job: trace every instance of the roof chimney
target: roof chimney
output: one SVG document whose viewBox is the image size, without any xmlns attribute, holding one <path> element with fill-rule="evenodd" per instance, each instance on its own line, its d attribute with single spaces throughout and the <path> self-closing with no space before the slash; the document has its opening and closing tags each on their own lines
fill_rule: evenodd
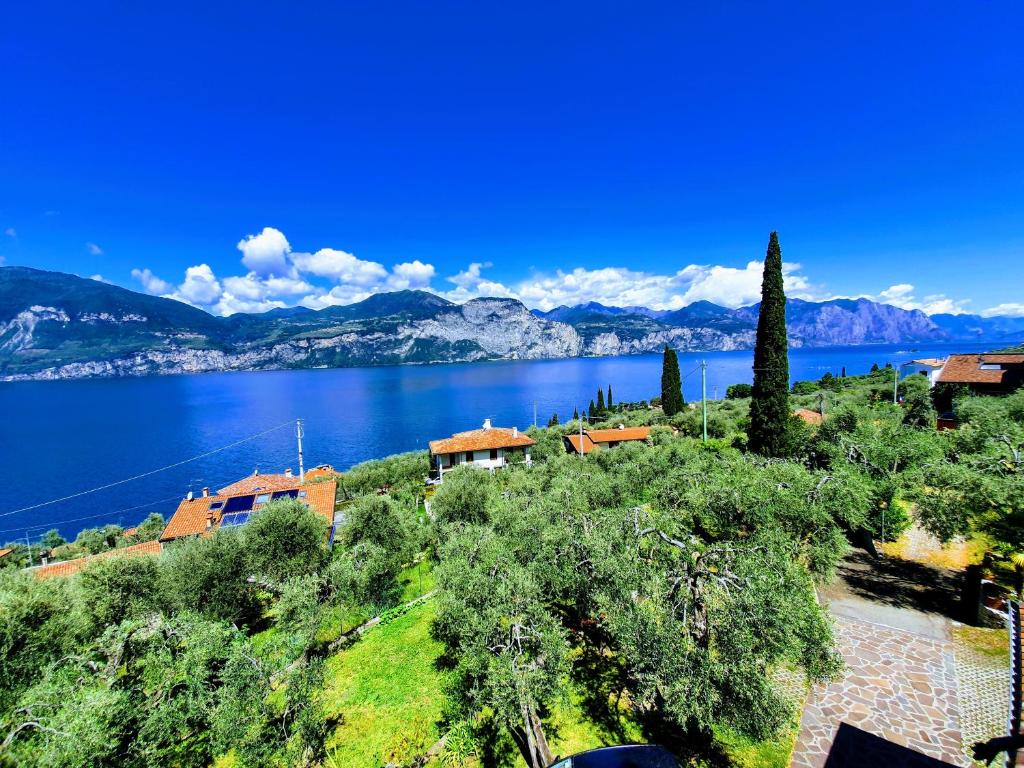
<svg viewBox="0 0 1024 768">
<path fill-rule="evenodd" d="M 483 423 L 483 429 L 486 430 L 490 430 L 492 427 L 491 420 L 488 418 L 486 418 Z"/>
<path fill-rule="evenodd" d="M 204 487 L 202 490 L 202 495 L 204 498 L 209 496 L 209 487 Z"/>
<path fill-rule="evenodd" d="M 292 476 L 292 470 L 291 468 L 287 468 L 284 473 L 285 477 L 291 478 Z"/>
<path fill-rule="evenodd" d="M 194 498 L 194 494 L 191 490 L 187 493 L 186 500 L 191 502 Z"/>
<path fill-rule="evenodd" d="M 621 423 L 617 425 L 619 430 L 624 430 L 624 424 Z"/>
<path fill-rule="evenodd" d="M 257 466 L 256 468 L 255 466 L 253 474 L 255 476 L 259 474 L 259 470 Z"/>
<path fill-rule="evenodd" d="M 512 431 L 512 436 L 513 438 L 518 437 L 518 428 L 513 426 Z"/>
</svg>

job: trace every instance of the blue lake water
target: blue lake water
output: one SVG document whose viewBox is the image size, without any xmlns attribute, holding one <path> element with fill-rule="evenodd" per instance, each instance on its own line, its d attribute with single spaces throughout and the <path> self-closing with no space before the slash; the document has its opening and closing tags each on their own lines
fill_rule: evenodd
<svg viewBox="0 0 1024 768">
<path fill-rule="evenodd" d="M 289 371 L 0 384 L 0 543 L 56 527 L 69 539 L 82 528 L 112 522 L 131 526 L 153 510 L 168 515 L 188 489 L 218 488 L 258 468 L 271 473 L 297 467 L 294 427 L 282 428 L 263 437 L 156 474 L 62 502 L 20 512 L 16 510 L 138 475 L 221 447 L 300 417 L 305 421 L 305 467 L 328 462 L 339 468 L 398 452 L 426 449 L 427 441 L 479 426 L 487 416 L 497 425 L 526 427 L 533 423 L 534 403 L 541 425 L 556 411 L 564 422 L 577 406 L 583 411 L 598 388 L 611 384 L 616 401 L 644 400 L 656 395 L 660 388 L 661 354 L 617 357 Z M 850 375 L 867 372 L 873 363 L 898 365 L 913 358 L 983 350 L 981 345 L 881 345 L 790 350 L 791 379 L 817 379 L 828 370 L 837 376 L 844 365 Z M 751 381 L 752 352 L 681 353 L 680 362 L 686 400 L 700 399 L 699 361 L 706 358 L 708 397 L 723 398 L 728 384 Z"/>
</svg>

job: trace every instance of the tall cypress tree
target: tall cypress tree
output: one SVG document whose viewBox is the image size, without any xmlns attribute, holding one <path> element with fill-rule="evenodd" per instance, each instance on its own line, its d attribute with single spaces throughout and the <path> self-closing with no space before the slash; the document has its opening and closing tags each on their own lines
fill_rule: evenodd
<svg viewBox="0 0 1024 768">
<path fill-rule="evenodd" d="M 588 412 L 587 412 L 586 416 L 588 420 L 592 420 L 596 418 L 595 413 L 596 410 L 594 400 L 591 400 L 589 406 Z"/>
<path fill-rule="evenodd" d="M 580 417 L 578 410 L 575 406 L 574 408 L 573 415 L 573 420 L 578 421 Z"/>
<path fill-rule="evenodd" d="M 667 416 L 672 416 L 682 410 L 684 403 L 681 390 L 681 380 L 678 363 L 678 358 L 674 349 L 666 345 L 664 352 L 661 385 L 661 397 L 663 413 Z"/>
<path fill-rule="evenodd" d="M 778 457 L 785 456 L 789 450 L 790 423 L 788 349 L 786 330 L 785 302 L 781 252 L 776 231 L 770 235 L 764 266 L 761 301 L 754 354 L 754 372 L 748 434 L 748 445 L 751 450 L 766 456 Z"/>
<path fill-rule="evenodd" d="M 612 388 L 609 383 L 607 393 L 607 407 L 610 411 L 613 407 Z"/>
<path fill-rule="evenodd" d="M 605 410 L 605 404 L 603 390 L 598 387 L 597 394 L 596 406 L 598 414 L 603 414 Z"/>
</svg>

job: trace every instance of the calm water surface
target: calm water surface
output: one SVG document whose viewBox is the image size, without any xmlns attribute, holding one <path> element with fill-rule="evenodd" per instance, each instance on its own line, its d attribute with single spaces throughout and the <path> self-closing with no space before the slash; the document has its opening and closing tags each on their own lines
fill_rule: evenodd
<svg viewBox="0 0 1024 768">
<path fill-rule="evenodd" d="M 142 378 L 0 383 L 0 543 L 57 526 L 67 538 L 82 528 L 109 522 L 133 525 L 152 510 L 168 515 L 189 488 L 220 487 L 258 467 L 270 473 L 297 466 L 294 429 L 281 429 L 262 438 L 164 472 L 75 499 L 15 514 L 10 511 L 140 474 L 218 448 L 301 416 L 306 421 L 305 466 L 328 462 L 339 468 L 398 452 L 426 449 L 427 441 L 479 426 L 486 416 L 497 425 L 527 427 L 533 422 L 534 402 L 541 425 L 555 412 L 566 421 L 576 405 L 583 411 L 600 386 L 611 384 L 616 401 L 648 400 L 660 390 L 661 354 L 636 356 L 346 369 L 252 372 Z M 874 362 L 899 364 L 915 357 L 944 356 L 955 351 L 983 351 L 980 345 L 884 345 L 790 350 L 791 379 L 816 379 L 828 370 L 837 376 L 844 365 L 850 375 L 867 372 Z M 686 399 L 700 398 L 699 360 L 707 359 L 708 396 L 722 398 L 729 383 L 751 382 L 751 351 L 680 354 Z"/>
</svg>

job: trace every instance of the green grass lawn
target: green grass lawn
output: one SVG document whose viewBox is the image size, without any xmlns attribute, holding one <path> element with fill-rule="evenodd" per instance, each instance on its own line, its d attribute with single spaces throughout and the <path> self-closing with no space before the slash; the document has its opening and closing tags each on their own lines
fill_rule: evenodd
<svg viewBox="0 0 1024 768">
<path fill-rule="evenodd" d="M 436 585 L 436 580 L 433 573 L 433 561 L 425 557 L 421 562 L 405 567 L 400 573 L 398 579 L 402 591 L 399 600 L 400 605 L 406 603 L 434 589 Z"/>
<path fill-rule="evenodd" d="M 341 715 L 342 722 L 328 740 L 328 766 L 377 768 L 389 762 L 403 763 L 424 752 L 441 737 L 437 726 L 443 703 L 442 685 L 443 675 L 435 666 L 443 647 L 431 638 L 429 630 L 436 612 L 433 602 L 427 601 L 385 626 L 374 628 L 353 646 L 328 660 L 323 700 L 328 716 Z"/>
</svg>

